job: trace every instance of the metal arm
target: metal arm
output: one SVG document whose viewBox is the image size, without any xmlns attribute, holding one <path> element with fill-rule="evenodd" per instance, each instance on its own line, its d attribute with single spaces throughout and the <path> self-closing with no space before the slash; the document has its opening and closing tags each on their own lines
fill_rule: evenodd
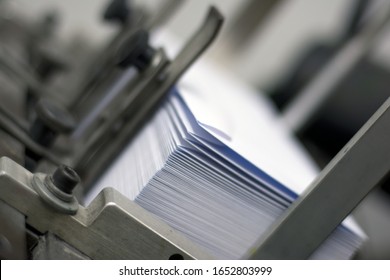
<svg viewBox="0 0 390 280">
<path fill-rule="evenodd" d="M 370 119 L 328 165 L 311 185 L 254 245 L 246 256 L 252 259 L 307 259 L 314 251 L 358 204 L 373 188 L 390 174 L 390 97 Z"/>
</svg>

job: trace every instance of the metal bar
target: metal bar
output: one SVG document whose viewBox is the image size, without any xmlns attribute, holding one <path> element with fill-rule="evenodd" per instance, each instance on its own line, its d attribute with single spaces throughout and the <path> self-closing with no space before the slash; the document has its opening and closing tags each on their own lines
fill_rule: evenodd
<svg viewBox="0 0 390 280">
<path fill-rule="evenodd" d="M 13 125 L 15 124 L 14 123 L 0 115 L 0 124 L 3 129 L 18 140 L 28 148 L 35 153 L 45 158 L 51 162 L 57 165 L 61 165 L 61 160 L 44 147 L 36 143 L 31 137 L 18 127 Z"/>
<path fill-rule="evenodd" d="M 81 160 L 76 161 L 78 165 L 74 165 L 76 170 L 82 175 L 84 183 L 88 186 L 94 181 L 98 179 L 103 170 L 118 154 L 141 127 L 158 108 L 171 88 L 186 70 L 203 52 L 211 43 L 218 34 L 223 22 L 223 17 L 216 8 L 212 7 L 209 11 L 204 22 L 193 37 L 187 43 L 172 63 L 168 65 L 157 75 L 140 91 L 136 95 L 131 97 L 130 103 L 126 104 L 126 110 L 122 112 L 119 117 L 123 120 L 124 125 L 116 135 L 106 133 L 89 145 L 91 147 L 99 144 L 101 148 L 98 153 L 94 148 L 92 153 L 84 154 Z M 83 170 L 87 170 L 88 174 L 83 174 Z M 87 159 L 85 155 L 89 156 Z"/>
<path fill-rule="evenodd" d="M 345 30 L 342 34 L 341 40 L 346 40 L 351 37 L 357 34 L 360 30 L 362 26 L 362 18 L 363 20 L 365 14 L 369 8 L 373 3 L 373 1 L 367 0 L 354 0 L 351 5 L 351 10 L 347 16 L 347 20 L 345 25 Z"/>
<path fill-rule="evenodd" d="M 117 70 L 119 66 L 112 62 L 116 61 L 117 51 L 119 47 L 127 37 L 131 36 L 137 29 L 151 30 L 162 24 L 183 4 L 184 0 L 170 0 L 163 4 L 161 8 L 154 16 L 147 20 L 140 14 L 141 10 L 134 10 L 131 15 L 132 19 L 131 22 L 125 23 L 121 29 L 99 53 L 95 60 L 86 72 L 83 84 L 78 91 L 78 93 L 74 99 L 68 107 L 73 111 L 81 110 L 85 110 L 87 104 L 92 95 L 96 95 L 97 90 L 103 81 L 107 80 L 107 77 Z M 113 79 L 118 77 L 113 77 Z"/>
<path fill-rule="evenodd" d="M 387 100 L 341 151 L 334 158 L 311 185 L 272 226 L 259 240 L 249 252 L 255 252 L 247 255 L 252 259 L 307 259 L 313 252 L 374 187 L 390 173 L 390 97 Z"/>
<path fill-rule="evenodd" d="M 312 82 L 307 85 L 289 105 L 283 112 L 282 119 L 293 131 L 299 131 L 309 124 L 312 119 L 312 117 L 324 101 L 326 101 L 333 89 L 338 83 L 362 58 L 366 56 L 381 32 L 390 20 L 390 3 L 384 3 L 385 7 L 379 11 L 376 15 L 371 18 L 370 21 L 359 34 L 352 38 L 346 44 L 325 67 Z"/>
<path fill-rule="evenodd" d="M 16 126 L 14 122 L 0 114 L 0 127 L 23 144 L 32 151 L 37 154 L 45 158 L 56 165 L 60 165 L 61 161 L 56 155 L 52 154 L 49 150 L 37 143 L 23 130 L 17 126 Z"/>
<path fill-rule="evenodd" d="M 29 128 L 27 127 L 29 126 L 28 122 L 24 119 L 21 118 L 17 115 L 10 112 L 9 109 L 5 109 L 2 104 L 1 106 L 0 104 L 0 114 L 11 121 L 13 124 L 23 131 L 27 133 L 28 133 Z"/>
<path fill-rule="evenodd" d="M 84 76 L 75 96 L 68 106 L 72 111 L 85 110 L 85 108 L 92 96 L 96 95 L 96 91 L 101 85 L 103 81 L 107 80 L 107 76 L 111 75 L 117 71 L 118 67 L 114 62 L 119 47 L 123 41 L 138 29 L 143 28 L 145 19 L 145 15 L 143 10 L 134 7 L 130 8 L 132 10 L 129 21 L 124 22 L 121 28 L 107 43 L 98 53 L 94 55 L 93 59 L 83 75 Z"/>
<path fill-rule="evenodd" d="M 111 81 L 118 78 L 121 72 L 115 62 L 113 62 L 119 45 L 124 38 L 134 32 L 134 29 L 126 30 L 112 42 L 96 55 L 95 59 L 83 74 L 82 84 L 80 84 L 77 90 L 77 94 L 73 98 L 68 106 L 71 111 L 77 113 L 80 111 L 88 110 L 90 105 L 91 100 L 95 100 L 96 99 L 95 95 L 99 94 L 100 87 L 107 85 Z"/>
<path fill-rule="evenodd" d="M 91 106 L 85 106 L 88 104 L 84 104 L 81 108 L 86 112 L 80 119 L 79 123 L 77 127 L 72 134 L 72 138 L 77 139 L 91 137 L 90 133 L 87 132 L 97 128 L 92 125 L 98 123 L 102 116 L 103 112 L 107 112 L 111 105 L 115 100 L 119 96 L 123 93 L 124 89 L 128 88 L 134 81 L 136 82 L 141 79 L 134 78 L 137 74 L 135 68 L 129 68 L 118 76 L 114 76 L 108 84 L 111 86 L 106 86 L 105 90 L 99 95 L 97 91 L 93 94 L 93 98 L 102 97 L 96 101 L 89 104 Z"/>
<path fill-rule="evenodd" d="M 88 158 L 107 140 L 112 137 L 113 126 L 121 120 L 128 110 L 134 100 L 143 90 L 162 70 L 167 65 L 168 60 L 165 54 L 162 50 L 158 50 L 155 56 L 152 65 L 142 73 L 133 81 L 127 81 L 127 83 L 121 91 L 127 95 L 122 98 L 117 98 L 110 107 L 111 109 L 105 122 L 97 126 L 93 127 L 91 134 L 84 133 L 83 138 L 87 140 L 82 143 L 81 151 L 74 156 L 73 161 L 74 166 L 78 169 L 88 165 Z M 130 85 L 132 89 L 128 89 Z"/>
</svg>

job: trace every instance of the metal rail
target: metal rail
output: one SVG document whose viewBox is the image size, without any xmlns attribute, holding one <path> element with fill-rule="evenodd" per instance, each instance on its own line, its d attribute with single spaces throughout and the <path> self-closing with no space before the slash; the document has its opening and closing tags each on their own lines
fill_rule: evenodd
<svg viewBox="0 0 390 280">
<path fill-rule="evenodd" d="M 314 251 L 359 203 L 369 192 L 390 174 L 390 97 L 369 120 L 334 158 L 311 185 L 288 209 L 257 242 L 249 251 L 246 257 L 253 259 L 307 259 Z"/>
</svg>

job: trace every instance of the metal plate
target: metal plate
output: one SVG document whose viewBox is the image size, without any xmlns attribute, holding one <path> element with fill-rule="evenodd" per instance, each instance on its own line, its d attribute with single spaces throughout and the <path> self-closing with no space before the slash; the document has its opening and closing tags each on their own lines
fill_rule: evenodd
<svg viewBox="0 0 390 280">
<path fill-rule="evenodd" d="M 247 256 L 256 259 L 307 259 L 314 251 L 359 203 L 368 193 L 390 174 L 390 98 L 385 102 L 372 117 L 328 165 L 311 185 L 272 226 L 249 252 Z M 326 218 L 323 217 L 326 212 Z"/>
<path fill-rule="evenodd" d="M 78 212 L 73 216 L 58 213 L 48 206 L 44 202 L 34 190 L 31 185 L 33 174 L 9 159 L 4 157 L 0 159 L 0 198 L 26 216 L 26 223 L 33 228 L 41 233 L 50 232 L 54 234 L 83 254 L 93 259 L 168 259 L 175 254 L 179 254 L 185 259 L 212 259 L 209 255 L 201 251 L 191 242 L 148 212 L 113 189 L 109 188 L 103 190 L 87 208 L 80 206 Z"/>
</svg>

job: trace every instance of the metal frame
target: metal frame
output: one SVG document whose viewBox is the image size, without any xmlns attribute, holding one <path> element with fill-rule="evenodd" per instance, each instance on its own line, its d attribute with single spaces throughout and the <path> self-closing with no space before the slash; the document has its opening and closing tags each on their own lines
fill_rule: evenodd
<svg viewBox="0 0 390 280">
<path fill-rule="evenodd" d="M 210 257 L 181 235 L 139 206 L 111 188 L 104 189 L 87 208 L 80 206 L 75 216 L 65 215 L 57 212 L 46 204 L 34 189 L 32 183 L 34 175 L 8 158 L 2 157 L 0 161 L 0 201 L 8 207 L 26 217 L 26 222 L 29 226 L 42 233 L 51 232 L 79 252 L 93 259 L 167 259 L 177 253 L 185 258 L 210 259 Z M 258 241 L 245 257 L 253 259 L 307 259 L 369 192 L 390 174 L 390 117 L 390 97 L 382 106 L 321 173 L 317 179 L 282 215 Z M 327 219 L 322 218 L 325 212 Z"/>
<path fill-rule="evenodd" d="M 73 216 L 60 213 L 45 203 L 32 186 L 33 174 L 11 160 L 3 156 L 0 160 L 0 199 L 9 206 L 13 208 L 26 218 L 25 222 L 32 228 L 43 234 L 47 232 L 52 233 L 82 254 L 94 259 L 168 259 L 173 255 L 179 254 L 185 259 L 212 259 L 209 255 L 203 252 L 192 243 L 163 222 L 159 220 L 142 208 L 129 200 L 112 188 L 108 188 L 98 195 L 92 203 L 86 208 L 80 206 L 78 212 Z"/>
<path fill-rule="evenodd" d="M 122 102 L 121 107 L 111 113 L 110 117 L 82 147 L 81 152 L 75 155 L 71 160 L 71 165 L 80 173 L 86 186 L 90 186 L 99 176 L 102 172 L 120 152 L 129 141 L 148 120 L 159 107 L 171 89 L 177 81 L 188 68 L 207 48 L 214 40 L 222 27 L 223 17 L 215 7 L 211 7 L 203 23 L 195 34 L 186 44 L 181 51 L 170 64 L 167 60 L 165 66 L 152 72 L 147 76 L 145 72 L 145 79 L 137 84 Z"/>
<path fill-rule="evenodd" d="M 253 259 L 307 259 L 314 251 L 358 204 L 368 193 L 390 174 L 390 97 L 387 100 L 358 132 L 334 158 L 311 185 L 282 215 L 258 241 L 247 256 Z"/>
<path fill-rule="evenodd" d="M 94 259 L 168 259 L 172 256 L 181 256 L 185 259 L 211 259 L 209 255 L 203 252 L 183 236 L 142 208 L 113 189 L 108 188 L 98 195 L 88 207 L 79 207 L 75 215 L 60 213 L 43 199 L 33 180 L 46 174 L 33 174 L 4 156 L 0 161 L 0 201 L 19 216 L 22 224 L 33 230 L 36 236 L 46 236 L 52 233 L 55 237 L 54 244 L 65 244 L 75 250 L 76 254 Z M 74 155 L 65 152 L 61 160 L 75 166 L 85 175 L 83 179 L 86 184 L 97 179 L 101 171 L 145 122 L 157 109 L 170 89 L 184 72 L 214 40 L 222 25 L 223 18 L 216 8 L 211 7 L 204 23 L 182 50 L 173 62 L 169 61 L 162 49 L 158 50 L 150 67 L 141 72 L 136 82 L 126 85 L 124 92 L 129 94 L 123 97 L 121 110 L 115 111 L 106 120 L 105 125 L 101 125 L 91 138 L 84 135 L 83 140 L 88 139 Z M 51 157 L 51 151 L 58 151 L 54 149 L 48 150 L 29 142 L 29 138 L 17 131 L 19 140 L 26 140 L 27 146 L 42 148 L 41 155 L 58 165 L 57 159 Z M 47 93 L 35 84 L 35 78 L 20 74 L 15 67 L 13 74 L 20 78 L 26 77 L 30 79 L 29 85 L 34 89 L 39 88 L 39 95 Z M 46 241 L 38 242 L 39 248 L 33 249 L 37 255 L 50 249 Z M 3 222 L 0 234 L 11 236 L 15 229 Z M 46 173 L 52 166 L 43 160 L 38 163 Z M 113 132 L 116 136 L 112 142 L 112 128 L 120 123 L 124 126 L 119 130 Z M 17 245 L 11 237 L 6 240 L 13 243 L 10 248 Z M 57 139 L 69 144 L 70 138 Z M 10 131 L 14 131 L 10 125 Z"/>
<path fill-rule="evenodd" d="M 103 190 L 88 207 L 80 207 L 75 215 L 68 215 L 58 212 L 45 203 L 33 186 L 34 175 L 10 159 L 3 157 L 0 161 L 0 205 L 1 223 L 0 248 L 7 258 L 25 258 L 24 249 L 26 245 L 26 225 L 44 237 L 33 250 L 35 255 L 47 258 L 64 257 L 61 248 L 70 249 L 69 257 L 100 259 L 168 259 L 172 256 L 179 254 L 185 259 L 208 259 L 212 258 L 180 234 L 145 210 L 113 189 L 109 188 Z M 390 97 L 384 104 L 323 171 L 314 183 L 288 209 L 255 244 L 246 257 L 254 259 L 307 259 L 342 221 L 375 186 L 389 174 L 390 166 Z M 78 167 L 86 171 L 86 181 L 90 183 L 120 150 L 159 105 L 170 88 L 187 68 L 206 48 L 213 40 L 219 31 L 223 19 L 217 10 L 211 9 L 203 25 L 174 61 L 170 63 L 161 50 L 158 54 L 163 63 L 133 89 L 123 109 L 113 116 L 92 139 L 83 153 L 70 160 Z M 385 18 L 373 25 L 374 33 L 368 31 L 348 45 L 316 81 L 304 92 L 328 92 L 334 81 L 366 53 L 377 33 L 388 20 L 388 10 Z M 7 59 L 4 53 L 0 52 L 4 67 L 18 79 L 26 80 L 31 88 L 37 89 L 37 95 L 52 95 L 36 79 L 29 71 L 22 71 Z M 113 141 L 111 135 L 108 131 L 114 124 L 121 121 L 125 123 L 121 131 Z M 293 123 L 293 128 L 299 128 L 312 111 L 304 111 Z M 300 103 L 299 99 L 294 106 L 286 112 L 285 116 L 288 120 Z M 318 99 L 309 110 L 314 110 L 318 102 L 322 100 Z M 321 219 L 323 213 L 327 213 L 327 219 Z M 338 73 L 335 68 L 341 68 Z M 96 153 L 97 149 L 103 153 Z"/>
<path fill-rule="evenodd" d="M 353 69 L 357 63 L 367 56 L 382 33 L 388 25 L 390 20 L 390 2 L 385 2 L 380 12 L 371 18 L 366 27 L 360 32 L 349 40 L 334 57 L 324 68 L 297 96 L 282 113 L 282 121 L 287 124 L 292 131 L 298 132 L 304 129 L 313 120 L 313 116 L 323 103 L 328 100 L 333 89 L 343 77 Z"/>
</svg>

